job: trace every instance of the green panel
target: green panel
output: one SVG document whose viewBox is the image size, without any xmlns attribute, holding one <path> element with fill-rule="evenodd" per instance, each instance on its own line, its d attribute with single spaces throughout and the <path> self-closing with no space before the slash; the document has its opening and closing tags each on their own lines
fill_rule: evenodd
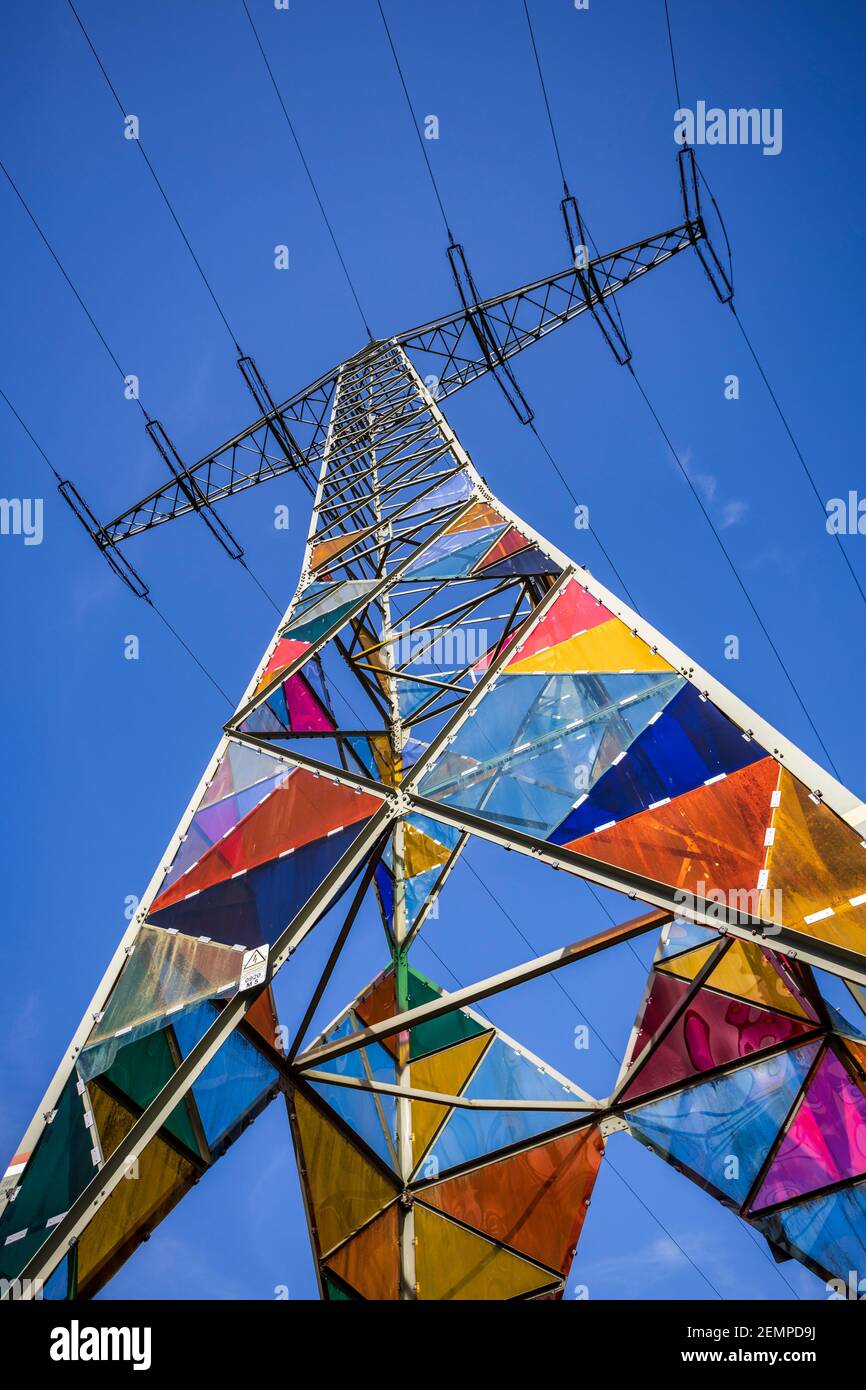
<svg viewBox="0 0 866 1390">
<path fill-rule="evenodd" d="M 77 1090 L 77 1075 L 74 1071 L 60 1096 L 53 1122 L 44 1128 L 22 1177 L 18 1196 L 7 1205 L 0 1218 L 0 1274 L 7 1278 L 15 1277 L 46 1238 L 45 1223 L 65 1213 L 90 1180 L 95 1171 L 91 1155 L 93 1140 L 85 1122 L 84 1100 Z M 6 1245 L 7 1238 L 25 1230 L 35 1233 Z"/>
<path fill-rule="evenodd" d="M 104 1075 L 104 1079 L 144 1110 L 173 1075 L 176 1069 L 166 1032 L 162 1030 L 145 1036 L 120 1049 L 110 1069 Z M 186 1102 L 182 1100 L 164 1123 L 164 1128 L 195 1154 L 201 1154 Z"/>
<path fill-rule="evenodd" d="M 342 1287 L 326 1273 L 323 1273 L 323 1285 L 326 1301 L 356 1301 L 356 1296 L 350 1293 Z"/>
<path fill-rule="evenodd" d="M 416 1059 L 486 1031 L 482 1025 L 460 1010 L 455 1011 L 413 1028 L 410 1037 L 410 1060 Z M 423 976 L 409 966 L 408 975 L 408 988 L 409 1008 L 415 1008 L 439 998 L 442 992 Z"/>
</svg>

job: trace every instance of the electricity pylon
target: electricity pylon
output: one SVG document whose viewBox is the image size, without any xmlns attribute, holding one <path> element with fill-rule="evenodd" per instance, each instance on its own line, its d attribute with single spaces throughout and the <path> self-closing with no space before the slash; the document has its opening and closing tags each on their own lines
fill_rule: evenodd
<svg viewBox="0 0 866 1390">
<path fill-rule="evenodd" d="M 69 483 L 62 491 L 116 571 L 140 594 L 147 591 L 119 548 L 130 536 L 196 511 L 229 553 L 242 554 L 213 504 L 281 473 L 298 472 L 315 494 L 300 584 L 215 752 L 3 1181 L 0 1244 L 8 1297 L 91 1296 L 272 1098 L 286 1096 L 321 1291 L 328 1298 L 560 1297 L 608 1135 L 627 1129 L 738 1209 L 780 1254 L 835 1274 L 837 1257 L 791 1232 L 789 1214 L 818 1199 L 858 1201 L 866 1156 L 854 1152 L 789 1181 L 790 1147 L 818 1086 L 848 1092 L 848 1113 L 866 1113 L 859 1032 L 826 1000 L 815 971 L 843 982 L 855 1012 L 864 1000 L 865 806 L 614 595 L 507 509 L 482 480 L 441 410 L 444 398 L 490 371 L 521 418 L 532 416 L 509 363 L 522 349 L 585 311 L 594 316 L 620 362 L 629 354 L 611 299 L 626 285 L 692 246 L 723 299 L 729 288 L 707 238 L 687 150 L 682 155 L 685 221 L 611 255 L 586 259 L 577 209 L 564 207 L 575 262 L 566 271 L 481 302 L 459 247 L 450 248 L 463 309 L 364 349 L 278 407 L 249 358 L 239 363 L 261 412 L 254 424 L 188 468 L 159 424 L 147 426 L 172 474 L 164 485 L 103 526 Z M 471 835 L 641 902 L 643 915 L 447 995 L 413 968 L 409 956 Z M 545 1066 L 471 1008 L 481 999 L 650 932 L 661 933 L 655 964 L 615 1089 L 601 1099 Z M 307 1037 L 354 921 L 373 898 L 389 950 L 387 970 L 317 1037 Z M 690 1105 L 703 1087 L 728 1088 L 732 1146 L 738 1126 L 749 1136 L 740 1188 L 723 1188 L 711 1139 L 682 1155 L 682 1113 L 665 1123 L 658 1106 Z M 269 982 L 324 917 L 339 908 L 342 919 L 330 957 L 290 1039 L 279 1030 Z M 733 1005 L 748 1012 L 759 1040 L 730 1023 Z M 706 1045 L 698 1056 L 688 1027 L 698 1016 Z"/>
</svg>

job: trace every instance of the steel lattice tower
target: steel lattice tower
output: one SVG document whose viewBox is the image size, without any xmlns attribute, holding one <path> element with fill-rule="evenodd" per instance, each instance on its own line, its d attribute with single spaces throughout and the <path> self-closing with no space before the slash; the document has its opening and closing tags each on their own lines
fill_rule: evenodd
<svg viewBox="0 0 866 1390">
<path fill-rule="evenodd" d="M 821 978 L 843 980 L 858 1018 L 866 979 L 866 807 L 618 598 L 506 508 L 476 470 L 442 412 L 446 397 L 489 371 L 523 419 L 530 414 L 509 363 L 518 352 L 584 311 L 593 315 L 620 361 L 629 354 L 610 300 L 622 288 L 687 248 L 695 248 L 721 299 L 729 289 L 707 238 L 689 150 L 681 158 L 686 218 L 672 230 L 489 300 L 480 300 L 459 248 L 450 249 L 463 304 L 458 312 L 366 348 L 278 407 L 250 358 L 239 363 L 261 412 L 253 425 L 189 468 L 158 423 L 147 426 L 171 472 L 167 483 L 103 526 L 69 483 L 62 492 L 117 572 L 140 593 L 144 588 L 119 548 L 130 536 L 196 511 L 230 552 L 234 543 L 212 504 L 284 472 L 298 472 L 315 494 L 300 584 L 211 760 L 4 1179 L 0 1247 L 11 1296 L 31 1297 L 37 1279 L 55 1296 L 91 1296 L 271 1099 L 286 1097 L 322 1294 L 329 1298 L 541 1298 L 561 1296 L 608 1135 L 626 1129 L 742 1214 L 784 1259 L 793 1256 L 825 1275 L 848 1271 L 845 1232 L 864 1228 L 866 1049 L 860 1027 L 828 1002 Z M 413 968 L 411 950 L 472 835 L 638 901 L 641 916 L 448 994 Z M 546 1066 L 472 1009 L 479 1000 L 652 931 L 660 940 L 615 1090 L 600 1098 Z M 354 921 L 372 896 L 388 946 L 386 970 L 316 1037 L 307 1036 Z M 269 982 L 328 912 L 342 920 L 326 967 L 290 1042 L 280 1034 Z M 718 1164 L 735 1153 L 738 1177 L 725 1186 Z M 566 213 L 574 252 L 583 231 Z M 809 1144 L 817 1123 L 825 1148 Z"/>
</svg>

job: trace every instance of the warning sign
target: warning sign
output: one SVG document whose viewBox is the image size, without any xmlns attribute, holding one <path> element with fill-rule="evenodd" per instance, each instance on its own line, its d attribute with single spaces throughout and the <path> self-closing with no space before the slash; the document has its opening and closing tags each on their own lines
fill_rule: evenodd
<svg viewBox="0 0 866 1390">
<path fill-rule="evenodd" d="M 267 975 L 269 948 L 267 944 L 246 952 L 245 951 L 238 989 L 242 992 L 258 987 L 264 983 Z"/>
</svg>

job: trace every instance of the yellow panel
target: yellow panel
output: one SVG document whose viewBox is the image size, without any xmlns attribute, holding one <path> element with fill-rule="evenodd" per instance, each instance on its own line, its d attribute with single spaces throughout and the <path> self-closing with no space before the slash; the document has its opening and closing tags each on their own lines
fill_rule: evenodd
<svg viewBox="0 0 866 1390">
<path fill-rule="evenodd" d="M 365 1223 L 394 1198 L 396 1188 L 345 1139 L 299 1091 L 294 1094 L 294 1104 L 300 1136 L 306 1176 L 321 1253 L 326 1253 Z"/>
<path fill-rule="evenodd" d="M 763 910 L 787 926 L 855 950 L 866 952 L 866 852 L 859 834 L 825 805 L 813 802 L 806 787 L 784 768 L 780 780 L 781 801 L 773 819 L 774 839 L 768 855 L 769 883 Z M 780 891 L 778 911 L 774 904 L 774 890 Z"/>
<path fill-rule="evenodd" d="M 459 1095 L 490 1040 L 491 1033 L 484 1033 L 410 1064 L 410 1084 L 413 1088 L 451 1095 Z M 413 1156 L 416 1167 L 437 1132 L 452 1112 L 448 1107 L 430 1102 L 412 1101 Z"/>
<path fill-rule="evenodd" d="M 643 640 L 634 636 L 628 627 L 618 619 L 613 618 L 587 631 L 539 652 L 529 658 L 509 664 L 509 674 L 530 673 L 573 673 L 596 672 L 612 673 L 628 671 L 644 672 L 669 671 L 674 670 L 658 653 L 654 654 Z"/>
<path fill-rule="evenodd" d="M 709 956 L 719 945 L 719 941 L 712 941 L 673 958 L 660 961 L 657 968 L 665 972 L 686 980 L 693 980 L 706 962 Z"/>
<path fill-rule="evenodd" d="M 486 526 L 503 525 L 505 520 L 502 515 L 486 502 L 475 502 L 466 513 L 460 516 L 457 521 L 448 526 L 444 534 L 455 534 L 464 531 L 478 529 Z"/>
<path fill-rule="evenodd" d="M 735 938 L 705 983 L 723 992 L 801 1017 L 809 1016 L 759 947 Z M 683 979 L 693 980 L 719 943 L 712 942 L 661 963 L 658 968 Z"/>
<path fill-rule="evenodd" d="M 414 1207 L 416 1246 L 416 1276 L 419 1300 L 428 1301 L 474 1300 L 479 1301 L 507 1300 L 533 1292 L 551 1283 L 551 1273 L 498 1247 L 482 1237 L 451 1221 L 416 1202 Z"/>
<path fill-rule="evenodd" d="M 121 1179 L 81 1236 L 78 1248 L 78 1292 L 95 1292 L 190 1187 L 196 1174 L 195 1167 L 157 1136 L 149 1142 L 130 1175 Z M 90 1091 L 97 1128 L 106 1158 L 133 1126 L 134 1116 L 97 1086 L 91 1086 Z"/>
<path fill-rule="evenodd" d="M 435 867 L 445 865 L 453 852 L 445 845 L 438 842 L 407 821 L 404 830 L 404 858 L 405 872 L 408 877 L 413 877 Z"/>
</svg>

